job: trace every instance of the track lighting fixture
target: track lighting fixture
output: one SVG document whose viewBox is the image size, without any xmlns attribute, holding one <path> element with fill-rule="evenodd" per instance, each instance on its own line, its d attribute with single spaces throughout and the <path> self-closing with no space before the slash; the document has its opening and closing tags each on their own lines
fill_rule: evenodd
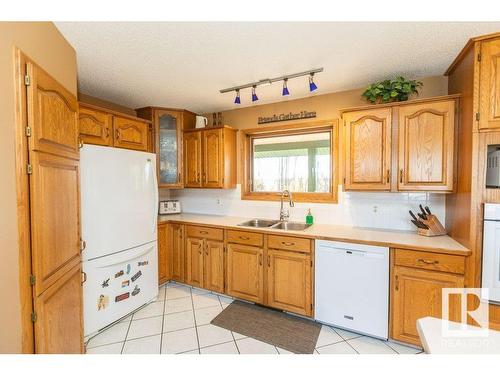
<svg viewBox="0 0 500 375">
<path fill-rule="evenodd" d="M 252 102 L 258 101 L 258 98 L 256 94 L 256 85 L 255 85 L 253 86 L 252 87 Z"/>
<path fill-rule="evenodd" d="M 287 87 L 287 84 L 288 78 L 285 78 L 283 81 L 283 86 L 282 95 L 285 96 L 289 95 L 289 91 Z"/>
<path fill-rule="evenodd" d="M 291 74 L 279 77 L 262 79 L 258 81 L 238 86 L 228 88 L 220 90 L 220 93 L 224 93 L 234 91 L 236 92 L 236 96 L 234 102 L 236 104 L 241 104 L 240 91 L 241 89 L 252 88 L 252 94 L 251 96 L 252 102 L 259 101 L 256 91 L 257 86 L 266 85 L 270 85 L 274 82 L 283 81 L 282 95 L 285 96 L 291 95 L 287 86 L 287 84 L 289 79 L 305 76 L 309 76 L 309 87 L 310 93 L 318 89 L 318 88 L 314 81 L 314 75 L 317 73 L 323 72 L 323 68 L 319 68 L 297 73 Z"/>
<path fill-rule="evenodd" d="M 313 78 L 314 80 L 314 73 L 311 73 L 309 77 L 309 88 L 310 92 L 312 92 L 316 90 L 317 89 L 317 85 L 315 84 Z"/>
</svg>

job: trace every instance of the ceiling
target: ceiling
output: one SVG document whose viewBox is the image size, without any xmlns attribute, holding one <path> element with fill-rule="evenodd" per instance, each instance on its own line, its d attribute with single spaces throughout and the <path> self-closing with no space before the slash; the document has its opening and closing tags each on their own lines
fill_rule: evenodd
<svg viewBox="0 0 500 375">
<path fill-rule="evenodd" d="M 376 80 L 402 75 L 412 78 L 443 74 L 470 37 L 500 31 L 500 22 L 490 23 L 471 22 L 467 23 L 419 22 L 404 23 L 388 22 L 252 22 L 232 23 L 198 22 L 57 22 L 56 26 L 77 51 L 79 92 L 94 96 L 133 108 L 151 105 L 185 108 L 200 113 L 238 108 L 233 102 L 235 93 L 219 94 L 220 89 L 315 68 L 323 67 L 325 71 L 316 75 L 315 80 L 319 89 L 309 94 L 307 77 L 296 78 L 287 82 L 291 94 L 286 100 L 362 87 Z M 259 101 L 252 105 L 249 88 L 241 92 L 241 107 L 281 101 L 281 83 L 277 82 L 272 85 L 258 88 Z"/>
</svg>

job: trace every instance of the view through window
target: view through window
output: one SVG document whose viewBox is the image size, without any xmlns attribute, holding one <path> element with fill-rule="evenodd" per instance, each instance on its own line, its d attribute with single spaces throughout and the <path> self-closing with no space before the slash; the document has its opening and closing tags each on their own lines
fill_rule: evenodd
<svg viewBox="0 0 500 375">
<path fill-rule="evenodd" d="M 328 193 L 331 189 L 331 132 L 327 131 L 313 133 L 262 137 L 252 139 L 252 192 L 279 192 L 287 189 L 293 192 L 314 193 Z"/>
</svg>

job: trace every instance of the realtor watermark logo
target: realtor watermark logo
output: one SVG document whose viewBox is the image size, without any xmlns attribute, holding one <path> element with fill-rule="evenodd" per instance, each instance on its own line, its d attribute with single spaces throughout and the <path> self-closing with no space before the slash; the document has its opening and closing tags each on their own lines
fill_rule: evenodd
<svg viewBox="0 0 500 375">
<path fill-rule="evenodd" d="M 488 336 L 489 320 L 488 289 L 484 288 L 442 288 L 442 333 L 443 337 L 484 337 Z M 455 322 L 450 321 L 452 318 Z"/>
</svg>

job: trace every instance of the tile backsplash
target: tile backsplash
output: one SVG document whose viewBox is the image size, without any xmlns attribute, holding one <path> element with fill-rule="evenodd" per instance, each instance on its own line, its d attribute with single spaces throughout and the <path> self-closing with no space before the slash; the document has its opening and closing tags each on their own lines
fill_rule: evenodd
<svg viewBox="0 0 500 375">
<path fill-rule="evenodd" d="M 445 219 L 445 194 L 427 193 L 342 192 L 341 186 L 339 186 L 339 202 L 335 204 L 297 203 L 290 209 L 290 220 L 304 221 L 309 207 L 316 223 L 399 230 L 415 230 L 414 226 L 410 221 L 408 210 L 413 210 L 415 214 L 419 211 L 418 205 L 428 206 L 444 225 Z M 225 190 L 217 189 L 200 189 L 160 190 L 160 199 L 176 199 L 180 200 L 183 212 L 206 214 L 235 216 L 249 218 L 278 218 L 280 202 L 241 200 L 240 184 L 236 189 Z"/>
</svg>

